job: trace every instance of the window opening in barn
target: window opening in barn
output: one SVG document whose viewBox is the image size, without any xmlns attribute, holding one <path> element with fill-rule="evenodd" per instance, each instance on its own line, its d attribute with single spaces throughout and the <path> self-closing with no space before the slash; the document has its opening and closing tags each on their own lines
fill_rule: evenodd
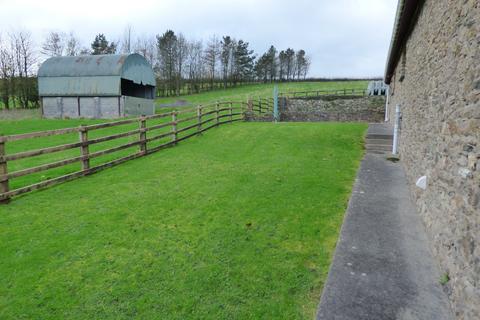
<svg viewBox="0 0 480 320">
<path fill-rule="evenodd" d="M 154 98 L 154 86 L 139 84 L 127 79 L 121 78 L 121 95 L 125 96 L 129 96 L 141 98 L 152 99 Z"/>
</svg>

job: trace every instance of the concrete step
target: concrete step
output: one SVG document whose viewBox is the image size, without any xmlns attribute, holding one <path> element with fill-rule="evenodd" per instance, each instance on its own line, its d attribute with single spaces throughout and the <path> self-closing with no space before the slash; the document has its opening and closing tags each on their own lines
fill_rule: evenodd
<svg viewBox="0 0 480 320">
<path fill-rule="evenodd" d="M 392 147 L 390 146 L 368 145 L 366 145 L 365 148 L 368 154 L 369 153 L 377 153 L 382 154 L 391 153 L 392 149 Z"/>
<path fill-rule="evenodd" d="M 390 150 L 392 149 L 392 145 L 388 144 L 370 144 L 366 143 L 365 146 L 366 149 L 386 149 Z"/>
<path fill-rule="evenodd" d="M 367 138 L 366 140 L 366 144 L 379 145 L 392 145 L 393 141 L 389 139 L 371 139 Z"/>
<path fill-rule="evenodd" d="M 367 133 L 366 139 L 384 139 L 393 140 L 393 135 L 389 134 L 373 134 L 369 133 L 368 135 Z"/>
<path fill-rule="evenodd" d="M 368 155 L 369 154 L 373 154 L 384 155 L 389 154 L 389 151 L 379 150 L 367 150 Z"/>
</svg>

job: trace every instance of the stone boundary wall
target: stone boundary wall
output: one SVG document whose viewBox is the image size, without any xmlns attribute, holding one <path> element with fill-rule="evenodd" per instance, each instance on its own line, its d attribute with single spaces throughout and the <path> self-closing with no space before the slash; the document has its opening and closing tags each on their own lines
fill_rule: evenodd
<svg viewBox="0 0 480 320">
<path fill-rule="evenodd" d="M 378 123 L 384 121 L 385 107 L 385 96 L 360 96 L 330 95 L 328 96 L 286 98 L 280 96 L 278 101 L 280 121 L 305 122 L 337 121 L 338 122 L 374 122 Z M 271 112 L 260 115 L 246 111 L 246 121 L 253 121 L 266 122 L 273 121 L 273 115 Z"/>
<path fill-rule="evenodd" d="M 279 102 L 280 121 L 328 121 L 351 122 L 384 122 L 385 101 L 385 97 L 381 96 L 318 96 L 320 97 L 298 98 L 292 98 L 284 99 Z"/>
<path fill-rule="evenodd" d="M 449 296 L 457 319 L 480 319 L 480 2 L 476 0 L 455 1 L 443 0 L 426 0 L 415 27 L 406 44 L 405 56 L 400 59 L 390 86 L 389 108 L 390 122 L 394 122 L 396 105 L 400 104 L 402 115 L 401 131 L 399 141 L 400 156 L 410 184 L 413 197 L 430 239 L 432 251 L 438 261 L 442 273 L 451 279 L 443 286 Z M 427 175 L 427 189 L 423 190 L 415 186 L 416 180 L 422 175 Z"/>
</svg>

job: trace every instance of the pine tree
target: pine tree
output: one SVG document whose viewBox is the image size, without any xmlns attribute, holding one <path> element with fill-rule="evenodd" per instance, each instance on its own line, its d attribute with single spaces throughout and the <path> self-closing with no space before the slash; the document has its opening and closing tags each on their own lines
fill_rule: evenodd
<svg viewBox="0 0 480 320">
<path fill-rule="evenodd" d="M 228 79 L 228 73 L 231 62 L 232 50 L 232 40 L 230 36 L 224 36 L 221 42 L 221 48 L 220 59 L 222 67 L 222 73 L 224 85 L 224 89 L 225 88 L 227 87 Z"/>
<path fill-rule="evenodd" d="M 108 54 L 115 54 L 117 45 L 113 42 L 109 43 L 104 34 L 97 34 L 94 41 L 91 45 L 92 50 L 91 54 L 93 55 Z"/>
<path fill-rule="evenodd" d="M 253 54 L 253 50 L 248 49 L 249 43 L 244 41 L 240 39 L 235 47 L 234 56 L 235 67 L 234 78 L 234 83 L 247 80 L 253 78 L 253 72 L 255 56 Z"/>
<path fill-rule="evenodd" d="M 269 49 L 267 53 L 268 61 L 268 74 L 270 82 L 272 82 L 275 80 L 277 72 L 277 58 L 276 56 L 277 52 L 276 48 L 272 45 Z"/>
<path fill-rule="evenodd" d="M 171 93 L 173 92 L 175 85 L 176 56 L 177 42 L 177 37 L 172 30 L 168 30 L 161 36 L 157 36 L 157 41 L 159 64 L 159 68 L 161 72 L 167 83 L 168 89 Z"/>
</svg>

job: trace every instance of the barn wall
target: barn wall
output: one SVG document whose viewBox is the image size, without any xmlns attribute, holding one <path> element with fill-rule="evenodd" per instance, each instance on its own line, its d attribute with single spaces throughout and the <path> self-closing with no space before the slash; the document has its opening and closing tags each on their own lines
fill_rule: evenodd
<svg viewBox="0 0 480 320">
<path fill-rule="evenodd" d="M 118 118 L 121 114 L 119 116 L 119 102 L 118 97 L 80 97 L 80 117 L 89 118 L 103 118 L 107 119 Z"/>
<path fill-rule="evenodd" d="M 426 0 L 417 23 L 406 45 L 405 65 L 400 60 L 391 83 L 389 105 L 390 121 L 394 121 L 395 105 L 401 104 L 402 119 L 399 150 L 401 159 L 406 171 L 414 199 L 431 241 L 432 250 L 444 272 L 449 274 L 450 280 L 445 287 L 450 297 L 458 319 L 480 319 L 480 104 L 480 9 L 478 0 L 453 1 L 443 0 Z M 414 185 L 417 178 L 427 175 L 427 190 L 421 190 Z M 400 80 L 403 73 L 404 79 Z"/>
<path fill-rule="evenodd" d="M 151 115 L 155 113 L 154 104 L 154 99 L 147 99 L 127 96 L 123 96 L 124 102 L 124 112 L 126 116 Z"/>
<path fill-rule="evenodd" d="M 61 106 L 59 109 L 59 102 L 56 97 L 43 97 L 42 100 L 42 108 L 43 116 L 46 118 L 56 118 L 61 117 Z"/>
<path fill-rule="evenodd" d="M 100 118 L 111 119 L 123 116 L 124 102 L 120 97 L 42 97 L 43 111 L 44 118 Z"/>
<path fill-rule="evenodd" d="M 74 118 L 78 117 L 78 101 L 77 97 L 64 97 L 66 98 L 62 98 L 63 108 L 63 117 Z"/>
</svg>

